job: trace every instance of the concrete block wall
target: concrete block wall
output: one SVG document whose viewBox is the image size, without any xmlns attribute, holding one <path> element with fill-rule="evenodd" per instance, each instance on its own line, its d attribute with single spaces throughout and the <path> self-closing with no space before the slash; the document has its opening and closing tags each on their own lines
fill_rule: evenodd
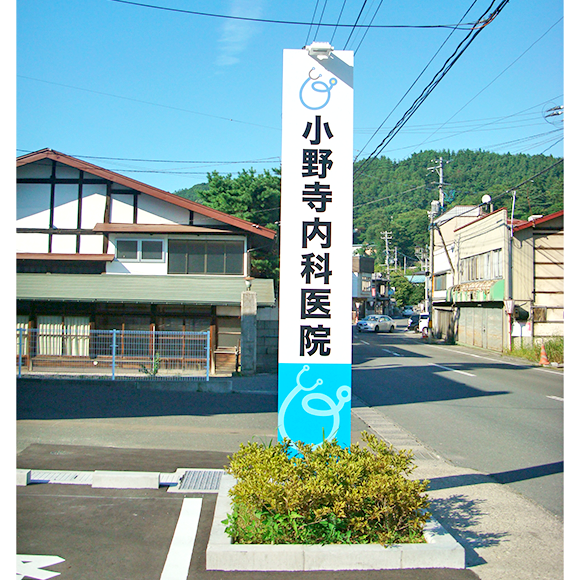
<svg viewBox="0 0 580 580">
<path fill-rule="evenodd" d="M 278 340 L 279 336 L 278 325 L 278 308 L 258 308 L 257 323 L 257 357 L 256 372 L 275 372 L 277 369 L 278 355 Z"/>
</svg>

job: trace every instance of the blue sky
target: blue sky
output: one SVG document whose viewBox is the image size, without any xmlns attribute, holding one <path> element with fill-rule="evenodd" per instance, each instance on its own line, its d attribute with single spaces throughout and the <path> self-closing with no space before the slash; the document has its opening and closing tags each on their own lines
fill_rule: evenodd
<svg viewBox="0 0 580 580">
<path fill-rule="evenodd" d="M 336 49 L 355 50 L 354 153 L 361 160 L 372 153 L 421 93 L 469 32 L 447 28 L 364 28 L 317 26 L 321 24 L 362 25 L 450 25 L 478 20 L 493 0 L 408 0 L 402 1 L 350 0 L 145 0 L 145 4 L 174 9 L 162 10 L 109 0 L 19 0 L 16 5 L 17 91 L 16 156 L 47 147 L 67 153 L 171 192 L 205 181 L 208 170 L 234 174 L 253 166 L 258 171 L 279 166 L 281 143 L 282 52 L 286 48 L 300 49 L 314 40 L 331 42 Z M 480 149 L 498 152 L 563 155 L 563 117 L 546 118 L 546 110 L 564 104 L 563 46 L 563 3 L 556 0 L 511 0 L 496 18 L 485 27 L 405 125 L 381 153 L 398 160 L 425 149 Z M 190 14 L 183 11 L 278 21 L 300 22 L 306 25 L 259 22 Z"/>
</svg>

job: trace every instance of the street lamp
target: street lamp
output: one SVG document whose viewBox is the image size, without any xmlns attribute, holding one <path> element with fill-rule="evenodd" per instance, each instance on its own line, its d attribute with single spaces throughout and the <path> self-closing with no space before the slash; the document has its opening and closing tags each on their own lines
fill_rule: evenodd
<svg viewBox="0 0 580 580">
<path fill-rule="evenodd" d="M 312 44 L 304 47 L 308 52 L 309 56 L 316 58 L 319 60 L 325 60 L 330 58 L 331 52 L 335 49 L 327 42 L 313 42 Z"/>
</svg>

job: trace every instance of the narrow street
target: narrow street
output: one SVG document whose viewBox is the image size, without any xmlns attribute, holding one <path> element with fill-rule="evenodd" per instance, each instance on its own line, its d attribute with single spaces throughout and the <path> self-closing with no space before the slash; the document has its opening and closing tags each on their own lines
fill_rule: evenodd
<svg viewBox="0 0 580 580">
<path fill-rule="evenodd" d="M 412 434 L 441 457 L 458 466 L 471 468 L 490 475 L 499 483 L 506 484 L 560 518 L 563 518 L 563 373 L 559 370 L 535 366 L 491 352 L 459 346 L 426 343 L 418 334 L 404 331 L 402 320 L 398 320 L 398 327 L 393 334 L 353 333 L 353 394 Z"/>
</svg>

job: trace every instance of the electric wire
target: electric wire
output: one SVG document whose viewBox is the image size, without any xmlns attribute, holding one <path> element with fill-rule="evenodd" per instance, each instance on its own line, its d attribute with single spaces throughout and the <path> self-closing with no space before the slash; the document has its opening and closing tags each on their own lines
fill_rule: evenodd
<svg viewBox="0 0 580 580">
<path fill-rule="evenodd" d="M 352 29 L 346 42 L 344 46 L 344 50 L 347 50 L 346 49 L 354 31 L 356 28 L 359 20 L 362 14 L 367 1 L 368 0 L 364 0 L 363 4 L 360 11 L 358 15 L 355 23 L 352 27 Z"/>
<path fill-rule="evenodd" d="M 314 9 L 306 38 L 304 45 L 307 46 L 308 44 L 310 35 L 316 14 L 318 8 L 319 0 L 316 0 L 315 8 Z"/>
<path fill-rule="evenodd" d="M 325 12 L 328 0 L 325 0 L 324 5 L 322 9 L 319 21 L 314 35 L 313 40 L 316 41 L 322 20 L 323 17 Z"/>
<path fill-rule="evenodd" d="M 387 121 L 401 103 L 417 83 L 445 45 L 449 40 L 456 30 L 454 28 L 442 44 L 422 70 L 411 85 L 390 112 L 363 147 L 355 158 L 355 162 L 368 145 L 382 128 Z M 463 15 L 462 19 L 466 17 L 478 0 L 474 0 L 468 9 Z"/>
<path fill-rule="evenodd" d="M 564 161 L 563 159 L 559 159 L 559 160 L 530 177 L 519 183 L 509 188 L 503 192 L 492 197 L 491 202 L 495 202 L 507 195 L 511 195 L 514 191 L 518 189 L 524 185 L 533 181 L 545 173 L 551 170 Z M 471 208 L 463 212 L 454 215 L 445 220 L 438 220 L 439 225 L 446 223 L 455 217 L 463 216 L 473 210 L 473 206 Z M 476 206 L 480 207 L 487 204 L 482 202 Z"/>
<path fill-rule="evenodd" d="M 354 55 L 356 55 L 367 35 L 369 30 L 369 28 L 367 27 L 360 42 L 357 47 L 354 51 Z M 377 14 L 382 5 L 383 1 L 384 0 L 380 0 L 379 4 L 370 22 L 371 26 Z"/>
<path fill-rule="evenodd" d="M 454 52 L 447 60 L 429 84 L 388 134 L 367 159 L 355 170 L 354 177 L 362 172 L 382 151 L 407 122 L 410 118 L 428 97 L 449 71 L 484 29 L 503 9 L 510 0 L 503 0 L 497 8 L 488 16 L 486 16 L 494 6 L 495 0 L 492 3 L 480 18 L 481 25 L 475 26 L 469 34 L 463 39 Z"/>
<path fill-rule="evenodd" d="M 488 123 L 484 123 L 479 125 L 474 128 L 470 128 L 429 141 L 424 141 L 420 144 L 415 144 L 408 146 L 395 149 L 388 149 L 389 152 L 406 150 L 407 149 L 417 149 L 421 145 L 430 144 L 445 140 L 466 133 L 471 133 L 480 130 L 492 130 L 483 128 L 516 116 L 524 113 L 544 103 L 540 103 L 539 105 L 535 105 L 516 113 L 499 118 L 498 122 L 493 120 Z M 503 128 L 497 128 L 497 130 L 506 130 Z M 492 144 L 489 148 L 495 147 Z M 557 99 L 564 95 L 560 95 Z"/>
<path fill-rule="evenodd" d="M 337 22 L 334 28 L 334 30 L 332 36 L 330 40 L 330 42 L 331 46 L 335 35 L 343 13 L 346 3 L 347 0 L 343 0 L 343 2 L 339 15 Z"/>
<path fill-rule="evenodd" d="M 451 120 L 456 116 L 497 80 L 509 69 L 514 65 L 542 39 L 558 24 L 564 19 L 561 18 L 551 26 L 522 53 L 511 63 L 505 68 L 491 81 L 458 110 L 453 116 L 448 119 L 448 121 L 442 124 L 440 128 L 444 127 L 446 123 Z M 437 134 L 438 129 L 430 135 L 426 140 L 430 139 L 433 135 Z"/>
<path fill-rule="evenodd" d="M 38 82 L 91 93 L 129 101 L 163 108 L 221 120 L 230 122 L 275 130 L 281 130 L 279 126 L 278 128 L 259 124 L 247 122 L 232 118 L 204 113 L 183 108 L 171 106 L 153 102 L 95 90 L 80 87 L 37 78 L 19 74 L 16 77 Z"/>
<path fill-rule="evenodd" d="M 312 26 L 311 22 L 268 19 L 236 16 L 172 8 L 137 2 L 126 0 L 107 0 L 109 1 L 134 6 L 191 15 L 253 22 L 270 24 L 304 26 Z M 359 28 L 394 29 L 431 29 L 463 27 L 463 29 L 468 30 L 478 24 L 473 22 L 462 22 L 455 24 L 408 25 L 397 25 L 393 24 L 387 25 L 359 25 Z M 353 24 L 325 23 L 320 22 L 321 27 L 335 27 L 352 28 Z"/>
</svg>

